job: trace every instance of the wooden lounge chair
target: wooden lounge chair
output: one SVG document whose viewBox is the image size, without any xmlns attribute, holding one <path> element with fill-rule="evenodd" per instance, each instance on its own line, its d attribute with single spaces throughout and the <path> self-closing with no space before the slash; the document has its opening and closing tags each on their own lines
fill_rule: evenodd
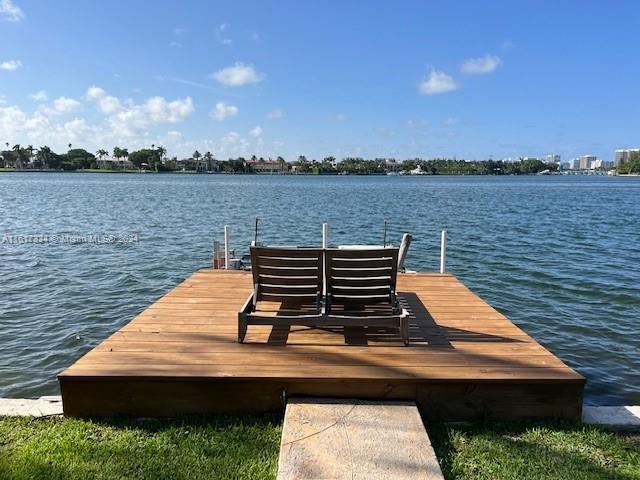
<svg viewBox="0 0 640 480">
<path fill-rule="evenodd" d="M 325 305 L 327 321 L 334 325 L 380 327 L 397 327 L 406 346 L 409 342 L 408 325 L 408 312 L 400 306 L 396 293 L 396 286 L 398 263 L 398 248 L 388 248 L 362 249 L 325 249 L 325 272 L 326 292 Z"/>
<path fill-rule="evenodd" d="M 323 283 L 323 250 L 319 248 L 288 248 L 250 246 L 254 289 L 238 314 L 238 342 L 243 343 L 248 325 L 305 325 L 314 326 L 322 323 L 323 317 L 322 299 Z M 273 302 L 282 302 L 277 312 L 257 310 L 260 301 Z"/>
</svg>

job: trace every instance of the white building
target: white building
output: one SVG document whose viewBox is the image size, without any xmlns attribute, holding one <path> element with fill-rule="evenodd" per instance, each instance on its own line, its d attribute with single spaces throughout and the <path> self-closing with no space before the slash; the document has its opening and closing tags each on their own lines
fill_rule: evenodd
<svg viewBox="0 0 640 480">
<path fill-rule="evenodd" d="M 615 150 L 614 163 L 615 166 L 617 166 L 621 163 L 624 163 L 628 161 L 632 152 L 640 152 L 640 149 L 617 149 L 619 150 Z"/>
<path fill-rule="evenodd" d="M 583 155 L 579 157 L 579 169 L 583 170 L 592 169 L 592 163 L 594 163 L 597 159 L 598 158 L 594 155 Z"/>
<path fill-rule="evenodd" d="M 550 154 L 546 156 L 546 162 L 549 163 L 560 164 L 561 162 L 561 156 L 558 154 Z"/>
</svg>

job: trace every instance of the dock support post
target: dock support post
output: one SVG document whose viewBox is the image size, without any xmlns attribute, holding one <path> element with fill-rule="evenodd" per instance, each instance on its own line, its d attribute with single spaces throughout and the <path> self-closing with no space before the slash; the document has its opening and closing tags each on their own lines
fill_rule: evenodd
<svg viewBox="0 0 640 480">
<path fill-rule="evenodd" d="M 322 226 L 322 248 L 325 249 L 328 247 L 328 223 L 323 223 Z"/>
<path fill-rule="evenodd" d="M 448 230 L 444 229 L 441 232 L 441 244 L 440 267 L 440 274 L 444 274 L 446 270 L 446 251 L 447 235 L 447 231 Z"/>
<path fill-rule="evenodd" d="M 229 269 L 229 238 L 228 225 L 224 225 L 224 243 L 225 265 L 225 269 Z"/>
</svg>

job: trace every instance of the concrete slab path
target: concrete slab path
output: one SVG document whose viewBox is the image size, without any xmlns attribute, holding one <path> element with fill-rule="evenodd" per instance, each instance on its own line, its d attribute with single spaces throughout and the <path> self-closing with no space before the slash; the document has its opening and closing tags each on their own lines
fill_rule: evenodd
<svg viewBox="0 0 640 480">
<path fill-rule="evenodd" d="M 584 423 L 592 424 L 621 429 L 640 429 L 640 406 L 583 406 L 583 419 Z"/>
<path fill-rule="evenodd" d="M 369 402 L 357 400 L 315 399 L 290 399 L 286 408 L 277 479 L 282 480 L 305 479 L 365 479 L 369 480 L 384 479 L 441 480 L 443 477 L 436 457 L 416 406 L 413 402 Z"/>
<path fill-rule="evenodd" d="M 44 396 L 37 399 L 20 399 L 0 398 L 0 416 L 28 416 L 39 417 L 63 414 L 62 401 L 61 396 Z"/>
</svg>

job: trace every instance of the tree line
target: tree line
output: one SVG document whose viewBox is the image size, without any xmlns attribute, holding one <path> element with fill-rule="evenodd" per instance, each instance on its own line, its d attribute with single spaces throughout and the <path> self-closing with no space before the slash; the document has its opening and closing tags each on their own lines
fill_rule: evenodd
<svg viewBox="0 0 640 480">
<path fill-rule="evenodd" d="M 86 170 L 93 169 L 118 170 L 142 169 L 159 172 L 184 171 L 228 173 L 245 173 L 268 172 L 312 174 L 358 174 L 362 175 L 383 174 L 391 172 L 407 172 L 420 168 L 425 174 L 442 175 L 495 175 L 534 174 L 546 170 L 555 171 L 559 166 L 537 159 L 527 158 L 517 162 L 507 162 L 500 160 L 469 160 L 445 158 L 425 159 L 416 158 L 399 161 L 383 158 L 368 159 L 357 157 L 347 157 L 339 161 L 330 155 L 321 160 L 309 159 L 302 155 L 292 162 L 287 162 L 280 156 L 273 160 L 255 156 L 231 158 L 224 160 L 215 159 L 211 152 L 200 153 L 197 149 L 190 157 L 179 160 L 175 157 L 166 157 L 167 150 L 162 146 L 151 145 L 151 147 L 129 152 L 128 148 L 114 147 L 110 152 L 102 148 L 93 153 L 81 148 L 74 148 L 71 143 L 66 153 L 58 154 L 46 145 L 36 149 L 31 145 L 24 147 L 18 144 L 10 148 L 10 144 L 6 143 L 6 149 L 0 152 L 0 167 L 21 169 Z M 624 166 L 630 173 L 640 170 L 640 155 L 636 155 Z"/>
</svg>

